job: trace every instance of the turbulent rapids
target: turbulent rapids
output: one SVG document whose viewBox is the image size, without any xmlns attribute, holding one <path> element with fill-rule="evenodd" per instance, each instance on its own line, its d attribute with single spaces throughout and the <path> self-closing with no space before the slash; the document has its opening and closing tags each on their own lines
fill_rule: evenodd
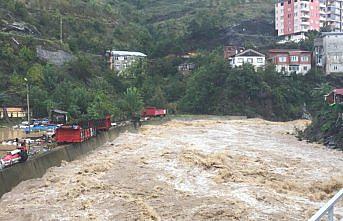
<svg viewBox="0 0 343 221">
<path fill-rule="evenodd" d="M 123 133 L 120 137 L 78 160 L 49 170 L 43 178 L 23 182 L 11 192 L 4 195 L 0 201 L 0 220 L 13 220 L 14 213 L 16 220 L 306 220 L 343 186 L 343 152 L 329 150 L 320 145 L 299 141 L 292 135 L 295 127 L 302 128 L 309 122 L 300 121 L 277 123 L 257 119 L 241 120 L 228 120 L 220 117 L 203 120 L 173 120 L 162 125 L 144 126 L 139 133 Z M 337 204 L 336 212 L 338 220 L 343 217 L 343 204 Z"/>
</svg>

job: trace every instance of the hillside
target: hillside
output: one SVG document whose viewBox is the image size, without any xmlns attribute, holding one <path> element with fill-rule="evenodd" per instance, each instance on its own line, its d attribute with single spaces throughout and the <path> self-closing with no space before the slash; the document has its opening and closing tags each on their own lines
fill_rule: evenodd
<svg viewBox="0 0 343 221">
<path fill-rule="evenodd" d="M 165 51 L 176 52 L 164 45 L 172 44 L 176 49 L 184 51 L 195 50 L 200 48 L 211 49 L 227 44 L 245 44 L 250 43 L 257 46 L 271 43 L 270 40 L 274 40 L 273 36 L 274 32 L 273 21 L 273 1 L 261 1 L 257 0 L 248 2 L 234 0 L 230 1 L 222 0 L 182 1 L 178 0 L 174 1 L 160 0 L 162 1 L 150 0 L 145 1 L 140 1 L 136 6 L 140 14 L 144 23 L 148 25 L 155 38 L 165 39 L 159 44 L 164 51 L 159 54 L 167 53 Z"/>
<path fill-rule="evenodd" d="M 168 103 L 175 105 L 184 94 L 187 79 L 178 74 L 176 66 L 180 61 L 163 57 L 170 54 L 181 54 L 190 50 L 214 49 L 228 43 L 250 43 L 249 36 L 261 38 L 262 34 L 271 31 L 258 30 L 254 22 L 271 23 L 272 11 L 273 6 L 265 1 L 249 3 L 237 1 L 212 1 L 208 0 L 196 1 L 172 1 L 132 0 L 124 1 L 94 0 L 90 1 L 74 0 L 58 0 L 54 1 L 42 0 L 0 0 L 0 75 L 2 80 L 0 84 L 0 105 L 25 105 L 25 86 L 24 77 L 28 78 L 31 89 L 33 111 L 35 116 L 44 116 L 50 108 L 54 107 L 67 110 L 74 116 L 86 115 L 102 106 L 110 107 L 111 111 L 117 115 L 121 105 L 112 100 L 120 100 L 127 87 L 137 87 L 141 90 L 145 103 L 164 106 Z M 118 79 L 115 73 L 109 71 L 103 58 L 104 50 L 112 49 L 141 51 L 148 54 L 150 58 L 154 58 L 154 62 L 148 64 L 144 70 L 137 70 L 148 74 L 141 75 L 141 79 Z M 272 30 L 272 25 L 266 25 L 261 28 Z M 242 38 L 246 33 L 248 39 Z M 259 43 L 264 41 L 254 41 Z"/>
<path fill-rule="evenodd" d="M 331 148 L 338 148 L 343 150 L 343 118 L 342 114 L 343 110 L 342 106 L 336 105 L 338 106 L 331 107 L 322 100 L 318 101 L 317 112 L 313 118 L 312 124 L 306 129 L 304 134 L 305 138 L 313 142 L 320 142 L 326 145 Z M 333 88 L 343 88 L 343 77 L 341 73 L 336 75 L 332 75 L 327 77 L 328 83 L 321 86 L 317 88 L 316 93 L 321 98 L 325 95 L 329 93 Z"/>
<path fill-rule="evenodd" d="M 0 75 L 3 80 L 0 84 L 0 105 L 24 105 L 26 94 L 24 77 L 29 80 L 33 111 L 35 116 L 46 116 L 50 108 L 58 108 L 68 111 L 72 118 L 95 117 L 109 113 L 119 118 L 129 115 L 123 104 L 124 94 L 127 88 L 137 88 L 145 105 L 166 107 L 175 112 L 183 112 L 201 114 L 244 114 L 250 116 L 260 116 L 268 119 L 281 120 L 295 119 L 301 116 L 304 103 L 310 102 L 310 92 L 321 79 L 319 73 L 313 72 L 305 77 L 297 76 L 286 78 L 273 71 L 269 68 L 261 72 L 256 72 L 247 67 L 239 71 L 229 69 L 222 57 L 222 46 L 228 44 L 237 44 L 253 47 L 267 48 L 275 43 L 273 27 L 273 1 L 245 1 L 203 0 L 199 1 L 135 0 L 122 1 L 96 0 L 89 1 L 73 0 L 58 0 L 54 1 L 40 0 L 0 0 Z M 122 78 L 109 69 L 103 56 L 106 49 L 131 50 L 148 53 L 148 62 L 134 66 L 127 70 L 129 78 Z M 198 51 L 198 57 L 192 59 L 197 68 L 191 75 L 181 75 L 176 67 L 184 61 L 177 56 L 190 51 Z M 62 30 L 62 44 L 60 38 Z"/>
</svg>

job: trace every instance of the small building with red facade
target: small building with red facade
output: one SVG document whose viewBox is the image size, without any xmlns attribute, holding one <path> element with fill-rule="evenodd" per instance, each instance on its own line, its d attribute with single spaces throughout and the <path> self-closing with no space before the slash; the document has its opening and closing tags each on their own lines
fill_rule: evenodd
<svg viewBox="0 0 343 221">
<path fill-rule="evenodd" d="M 343 105 L 343 88 L 339 88 L 341 89 L 335 89 L 332 91 L 327 95 L 325 95 L 325 98 L 326 102 L 330 105 L 337 105 L 335 104 Z"/>
<path fill-rule="evenodd" d="M 271 63 L 275 65 L 276 69 L 276 71 L 286 74 L 296 73 L 297 74 L 302 74 L 304 75 L 311 69 L 312 65 L 312 52 L 295 49 L 271 49 L 273 50 L 269 50 L 268 56 Z"/>
</svg>

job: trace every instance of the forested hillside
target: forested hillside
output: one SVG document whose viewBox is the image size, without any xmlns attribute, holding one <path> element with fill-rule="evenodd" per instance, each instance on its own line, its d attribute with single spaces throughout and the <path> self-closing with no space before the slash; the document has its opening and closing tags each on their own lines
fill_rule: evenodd
<svg viewBox="0 0 343 221">
<path fill-rule="evenodd" d="M 25 104 L 25 77 L 29 82 L 32 107 L 36 117 L 46 116 L 51 108 L 58 108 L 68 111 L 73 119 L 87 117 L 98 117 L 110 112 L 116 119 L 127 116 L 129 111 L 125 104 L 126 90 L 131 87 L 137 97 L 141 97 L 144 104 L 168 108 L 172 111 L 202 114 L 245 114 L 249 116 L 260 116 L 270 119 L 286 120 L 300 117 L 304 113 L 304 103 L 313 111 L 311 90 L 324 80 L 321 74 L 315 71 L 310 72 L 307 76 L 296 76 L 286 77 L 274 72 L 271 68 L 257 72 L 248 66 L 240 70 L 230 69 L 222 57 L 222 46 L 228 44 L 237 44 L 249 47 L 259 47 L 266 49 L 275 42 L 273 22 L 273 1 L 201 0 L 197 1 L 137 0 L 120 1 L 112 0 L 58 0 L 54 1 L 42 0 L 0 0 L 0 75 L 2 80 L 0 84 L 0 101 L 2 106 Z M 109 70 L 103 53 L 108 49 L 140 51 L 148 55 L 148 59 L 129 68 L 126 77 L 119 77 L 115 71 Z M 195 56 L 186 61 L 196 64 L 196 68 L 192 73 L 185 75 L 178 71 L 177 66 L 186 60 L 179 56 L 192 51 Z M 40 55 L 46 53 L 59 52 L 58 61 L 52 61 Z"/>
<path fill-rule="evenodd" d="M 339 148 L 343 150 L 343 109 L 342 105 L 329 106 L 323 99 L 319 99 L 315 107 L 316 111 L 314 114 L 312 124 L 306 129 L 304 134 L 306 139 L 308 139 L 311 141 L 324 143 L 328 146 L 332 148 Z M 327 77 L 327 82 L 322 84 L 318 87 L 313 90 L 313 95 L 317 97 L 323 97 L 336 88 L 343 88 L 343 74 L 338 74 L 336 75 L 332 75 Z"/>
<path fill-rule="evenodd" d="M 265 1 L 250 3 L 235 1 L 133 1 L 119 1 L 95 0 L 91 1 L 71 0 L 58 0 L 54 1 L 42 0 L 0 0 L 0 47 L 1 105 L 20 105 L 25 103 L 25 76 L 29 81 L 34 116 L 45 116 L 50 108 L 59 108 L 69 111 L 74 119 L 81 116 L 105 114 L 99 112 L 109 112 L 120 116 L 124 114 L 120 103 L 126 88 L 133 87 L 139 88 L 146 103 L 161 106 L 170 106 L 176 109 L 178 102 L 183 96 L 186 90 L 187 77 L 180 75 L 177 71 L 177 66 L 181 61 L 175 57 L 166 56 L 172 54 L 181 54 L 191 50 L 213 49 L 229 42 L 223 42 L 227 30 L 239 26 L 239 22 L 251 19 L 265 19 L 270 21 L 272 6 Z M 112 49 L 141 51 L 149 55 L 153 59 L 137 70 L 131 70 L 138 73 L 135 78 L 125 79 L 117 77 L 116 73 L 109 70 L 103 57 L 105 49 Z M 72 60 L 61 65 L 56 66 L 37 56 L 37 47 L 41 47 L 45 50 L 54 51 L 61 50 L 73 56 Z"/>
</svg>

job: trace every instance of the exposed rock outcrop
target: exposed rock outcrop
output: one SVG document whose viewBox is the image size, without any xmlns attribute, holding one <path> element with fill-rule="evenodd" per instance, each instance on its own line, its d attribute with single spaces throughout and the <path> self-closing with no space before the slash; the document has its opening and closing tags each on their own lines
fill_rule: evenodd
<svg viewBox="0 0 343 221">
<path fill-rule="evenodd" d="M 53 51 L 45 49 L 40 45 L 36 47 L 36 52 L 39 59 L 46 61 L 49 63 L 59 66 L 61 66 L 70 61 L 75 57 L 71 54 L 62 50 Z"/>
</svg>

